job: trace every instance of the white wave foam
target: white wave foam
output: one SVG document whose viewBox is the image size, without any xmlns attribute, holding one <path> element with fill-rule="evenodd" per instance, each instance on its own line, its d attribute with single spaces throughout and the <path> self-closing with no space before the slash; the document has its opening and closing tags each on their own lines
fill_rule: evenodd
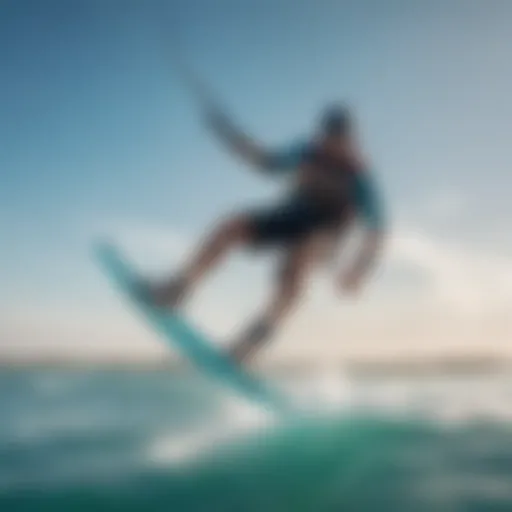
<svg viewBox="0 0 512 512">
<path fill-rule="evenodd" d="M 283 421 L 283 417 L 269 410 L 265 410 L 244 400 L 231 396 L 224 399 L 217 414 L 193 430 L 189 430 L 182 434 L 165 434 L 153 440 L 148 449 L 148 459 L 152 464 L 165 465 L 182 464 L 193 460 L 220 445 L 258 435 Z M 326 413 L 346 408 L 352 403 L 353 395 L 349 382 L 338 372 L 326 372 L 310 379 L 291 382 L 281 388 L 293 401 L 302 407 L 305 413 Z"/>
<path fill-rule="evenodd" d="M 199 456 L 223 444 L 238 440 L 253 433 L 270 427 L 276 423 L 276 416 L 244 401 L 231 397 L 225 399 L 218 413 L 214 418 L 206 419 L 199 427 L 180 434 L 165 434 L 154 439 L 150 444 L 147 454 L 150 462 L 157 465 L 166 465 L 181 464 L 195 460 Z"/>
<path fill-rule="evenodd" d="M 338 371 L 334 370 L 332 371 L 323 371 L 322 373 L 314 375 L 307 379 L 302 378 L 293 383 L 289 383 L 285 388 L 286 392 L 295 399 L 308 411 L 323 411 L 327 412 L 335 409 L 337 410 L 349 408 L 353 403 L 355 397 L 350 381 Z"/>
</svg>

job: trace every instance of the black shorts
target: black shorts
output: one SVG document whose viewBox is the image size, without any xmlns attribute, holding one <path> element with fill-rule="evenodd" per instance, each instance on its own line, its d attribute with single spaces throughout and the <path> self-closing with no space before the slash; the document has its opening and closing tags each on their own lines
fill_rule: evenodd
<svg viewBox="0 0 512 512">
<path fill-rule="evenodd" d="M 272 208 L 253 211 L 248 214 L 251 233 L 251 240 L 255 245 L 280 244 L 287 245 L 302 241 L 310 235 L 318 232 L 338 230 L 343 221 L 346 209 L 334 208 L 328 208 L 324 205 L 319 205 L 301 198 L 293 198 Z"/>
</svg>

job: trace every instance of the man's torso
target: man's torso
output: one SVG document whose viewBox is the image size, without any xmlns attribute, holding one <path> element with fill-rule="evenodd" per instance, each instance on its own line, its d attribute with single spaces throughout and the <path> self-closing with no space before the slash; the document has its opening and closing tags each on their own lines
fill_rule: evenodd
<svg viewBox="0 0 512 512">
<path fill-rule="evenodd" d="M 352 209 L 355 203 L 355 177 L 360 168 L 359 163 L 349 154 L 342 154 L 333 155 L 326 152 L 314 144 L 308 144 L 303 149 L 292 184 L 292 194 L 316 205 L 317 207 L 342 214 Z"/>
</svg>

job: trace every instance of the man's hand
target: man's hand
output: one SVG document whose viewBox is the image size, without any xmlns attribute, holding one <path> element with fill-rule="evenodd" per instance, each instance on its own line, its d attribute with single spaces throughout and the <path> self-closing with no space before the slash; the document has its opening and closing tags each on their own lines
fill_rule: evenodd
<svg viewBox="0 0 512 512">
<path fill-rule="evenodd" d="M 368 233 L 365 239 L 358 255 L 353 264 L 339 275 L 337 282 L 342 291 L 351 295 L 357 294 L 361 289 L 363 282 L 367 275 L 374 265 L 376 259 L 382 244 L 382 233 L 376 231 Z"/>
<path fill-rule="evenodd" d="M 227 131 L 233 131 L 232 124 L 229 118 L 225 112 L 215 104 L 211 102 L 205 103 L 203 106 L 203 116 L 206 123 L 209 127 L 215 130 L 223 133 Z"/>
</svg>

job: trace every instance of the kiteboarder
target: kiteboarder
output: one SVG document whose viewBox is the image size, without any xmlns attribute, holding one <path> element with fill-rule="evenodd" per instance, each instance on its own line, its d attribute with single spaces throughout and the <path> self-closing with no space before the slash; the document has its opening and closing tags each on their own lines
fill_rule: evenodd
<svg viewBox="0 0 512 512">
<path fill-rule="evenodd" d="M 306 280 L 325 245 L 339 240 L 357 220 L 361 220 L 366 229 L 360 248 L 352 264 L 336 276 L 337 285 L 345 292 L 357 292 L 374 265 L 381 249 L 384 236 L 384 223 L 381 201 L 370 169 L 358 146 L 353 113 L 344 105 L 328 106 L 321 115 L 314 136 L 285 148 L 271 149 L 262 147 L 234 124 L 226 114 L 215 106 L 208 105 L 205 111 L 205 120 L 210 129 L 234 154 L 238 155 L 263 175 L 280 177 L 292 186 L 274 206 L 242 211 L 218 222 L 205 236 L 199 248 L 179 271 L 158 283 L 147 284 L 145 290 L 147 299 L 157 306 L 177 310 L 198 286 L 203 278 L 235 247 L 260 248 L 278 247 L 282 253 L 279 269 L 275 276 L 274 290 L 270 301 L 249 325 L 231 341 L 227 352 L 238 362 L 244 361 L 272 337 L 283 320 L 300 300 Z"/>
</svg>

